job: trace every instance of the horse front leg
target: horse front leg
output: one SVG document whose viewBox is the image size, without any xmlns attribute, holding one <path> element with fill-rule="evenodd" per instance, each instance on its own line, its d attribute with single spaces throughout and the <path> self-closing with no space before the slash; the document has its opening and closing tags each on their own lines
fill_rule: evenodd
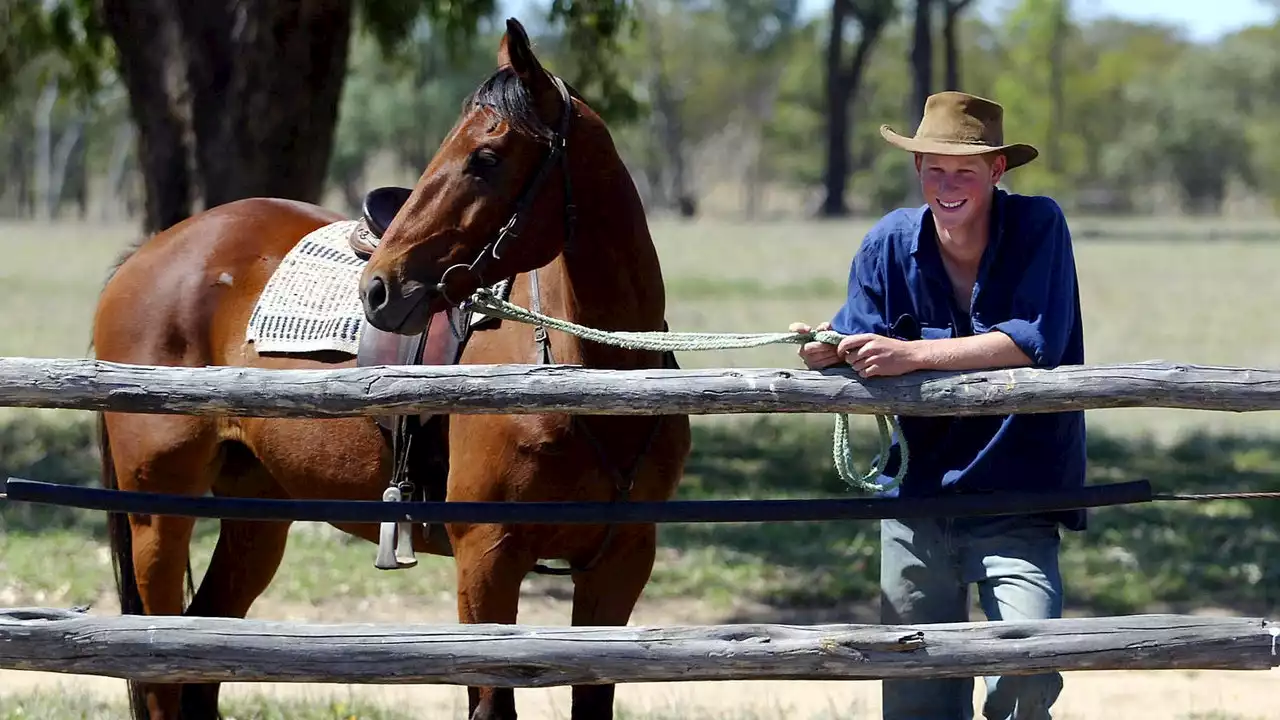
<svg viewBox="0 0 1280 720">
<path fill-rule="evenodd" d="M 618 526 L 610 547 L 591 570 L 574 574 L 574 590 L 572 620 L 573 626 L 625 626 L 629 621 L 634 608 L 651 574 L 656 552 L 656 529 L 652 526 Z M 615 685 L 573 686 L 571 720 L 612 720 L 614 712 Z"/>
<path fill-rule="evenodd" d="M 514 624 L 517 620 L 520 587 L 523 579 L 536 563 L 519 547 L 514 536 L 502 526 L 470 526 L 465 534 L 453 537 L 457 575 L 457 602 L 459 622 L 470 624 Z M 486 688 L 468 687 L 470 720 L 515 720 L 517 716 L 513 688 Z"/>
</svg>

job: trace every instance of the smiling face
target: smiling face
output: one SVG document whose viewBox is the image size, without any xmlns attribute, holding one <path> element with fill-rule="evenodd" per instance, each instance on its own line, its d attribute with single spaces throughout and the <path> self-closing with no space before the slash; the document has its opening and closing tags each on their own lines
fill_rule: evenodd
<svg viewBox="0 0 1280 720">
<path fill-rule="evenodd" d="M 949 230 L 966 226 L 989 211 L 994 188 L 1006 169 L 1006 158 L 999 154 L 959 156 L 918 154 L 915 160 L 924 197 L 940 227 Z"/>
</svg>

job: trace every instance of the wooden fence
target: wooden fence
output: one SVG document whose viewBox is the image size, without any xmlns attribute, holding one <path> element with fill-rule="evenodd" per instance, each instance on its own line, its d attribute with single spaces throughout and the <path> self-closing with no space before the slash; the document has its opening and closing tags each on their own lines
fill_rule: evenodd
<svg viewBox="0 0 1280 720">
<path fill-rule="evenodd" d="M 734 625 L 699 627 L 545 627 L 510 625 L 459 625 L 317 624 L 196 617 L 103 617 L 39 608 L 0 610 L 0 667 L 107 676 L 146 681 L 189 682 L 299 682 L 463 684 L 497 687 L 531 688 L 583 684 L 724 680 L 928 678 L 1080 670 L 1133 669 L 1207 669 L 1266 670 L 1277 666 L 1276 626 L 1261 619 L 1161 615 L 916 625 L 826 625 L 822 626 Z"/>
<path fill-rule="evenodd" d="M 757 625 L 656 628 L 542 628 L 522 626 L 458 626 L 322 625 L 184 617 L 102 617 L 37 608 L 0 610 L 0 667 L 113 676 L 140 680 L 431 683 L 532 687 L 592 683 L 748 679 L 939 677 L 1092 669 L 1268 669 L 1277 666 L 1277 626 L 1261 618 L 1215 618 L 1168 615 L 912 626 L 831 625 L 812 627 Z M 709 414 L 774 412 L 927 415 L 981 415 L 1127 407 L 1169 407 L 1243 412 L 1280 410 L 1280 371 L 1156 363 L 913 375 L 864 381 L 848 370 L 714 369 L 611 371 L 552 366 L 383 367 L 307 371 L 129 366 L 95 361 L 4 358 L 0 360 L 0 406 L 68 408 L 130 412 L 315 417 L 431 412 L 463 413 Z"/>
<path fill-rule="evenodd" d="M 851 369 L 819 371 L 780 369 L 601 370 L 551 365 L 387 366 L 326 370 L 277 370 L 225 367 L 187 368 L 128 365 L 89 360 L 0 358 L 0 406 L 58 408 L 153 413 L 296 417 L 331 417 L 404 413 L 549 413 L 650 415 L 659 414 L 810 413 L 937 415 L 984 415 L 1134 407 L 1159 407 L 1243 412 L 1280 410 L 1280 370 L 1198 366 L 1158 362 L 1037 369 L 1026 368 L 964 373 L 921 372 L 893 378 L 859 379 Z"/>
</svg>

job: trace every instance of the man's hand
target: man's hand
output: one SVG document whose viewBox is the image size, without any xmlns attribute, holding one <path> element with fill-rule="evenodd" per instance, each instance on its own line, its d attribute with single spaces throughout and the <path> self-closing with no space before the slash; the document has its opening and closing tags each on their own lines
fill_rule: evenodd
<svg viewBox="0 0 1280 720">
<path fill-rule="evenodd" d="M 924 366 L 920 350 L 921 342 L 905 341 L 869 333 L 863 333 L 845 337 L 836 348 L 837 357 L 847 363 L 864 378 L 903 375 L 920 369 Z"/>
<path fill-rule="evenodd" d="M 836 346 L 821 341 L 811 341 L 801 345 L 797 353 L 809 369 L 818 370 L 833 366 L 839 363 L 840 359 L 837 355 Z M 796 322 L 789 325 L 789 331 L 795 333 L 805 333 L 830 330 L 830 322 L 824 322 L 818 325 L 816 329 L 811 329 L 808 325 Z"/>
</svg>

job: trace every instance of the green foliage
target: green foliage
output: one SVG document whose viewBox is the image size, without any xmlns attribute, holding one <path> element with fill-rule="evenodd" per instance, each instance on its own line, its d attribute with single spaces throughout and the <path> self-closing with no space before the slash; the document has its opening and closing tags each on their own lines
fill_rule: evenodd
<svg viewBox="0 0 1280 720">
<path fill-rule="evenodd" d="M 1177 27 L 1110 17 L 1084 17 L 1069 0 L 1002 0 L 995 16 L 964 10 L 958 29 L 961 89 L 996 99 L 1006 106 L 1006 136 L 1034 143 L 1043 152 L 1039 161 L 1008 175 L 1007 184 L 1014 191 L 1052 194 L 1070 210 L 1137 212 L 1169 209 L 1171 196 L 1184 210 L 1213 213 L 1234 192 L 1280 201 L 1280 24 L 1252 26 L 1212 44 L 1192 43 Z M 534 15 L 522 18 L 547 66 L 570 81 L 609 123 L 626 161 L 658 186 L 681 161 L 695 197 L 726 182 L 753 182 L 809 194 L 822 185 L 826 123 L 824 58 L 829 10 L 804 16 L 799 0 L 650 0 L 643 5 L 625 0 L 542 0 Z M 503 25 L 497 0 L 350 0 L 357 30 L 329 178 L 348 195 L 358 192 L 366 159 L 388 151 L 417 171 L 452 119 L 458 100 L 489 70 Z M 47 80 L 58 82 L 62 106 L 120 96 L 112 50 L 92 0 L 9 0 L 0 7 L 0 130 L 26 124 Z M 914 177 L 878 135 L 881 122 L 909 132 L 911 3 L 902 3 L 872 52 L 861 90 L 850 106 L 852 207 L 865 214 L 902 203 Z M 97 176 L 108 161 L 124 103 L 114 102 L 111 123 L 86 123 L 86 142 Z M 663 77 L 672 96 L 678 140 L 658 130 L 666 126 L 653 101 L 656 75 Z M 0 153 L 30 154 L 31 140 L 17 130 L 0 139 Z M 2 179 L 6 188 L 25 186 L 30 164 L 16 161 Z M 941 34 L 935 36 L 935 91 L 944 75 Z M 4 206 L 15 207 L 10 190 Z"/>
<path fill-rule="evenodd" d="M 914 157 L 906 152 L 883 152 L 878 154 L 869 173 L 865 173 L 858 187 L 868 186 L 865 192 L 870 211 L 885 213 L 899 207 L 910 191 L 909 185 L 914 177 Z"/>
<path fill-rule="evenodd" d="M 343 191 L 353 211 L 366 189 L 362 184 L 365 166 L 374 150 L 391 152 L 401 167 L 415 175 L 423 171 L 434 151 L 458 117 L 461 102 L 495 66 L 499 35 L 490 32 L 458 48 L 449 48 L 426 23 L 400 43 L 393 62 L 386 62 L 377 40 L 362 33 L 353 38 L 348 74 L 344 85 L 338 125 L 330 161 L 330 179 Z"/>
<path fill-rule="evenodd" d="M 795 0 L 719 0 L 723 10 L 723 19 L 734 41 L 734 49 L 743 55 L 756 56 L 773 53 L 786 47 L 799 18 L 800 3 Z"/>
<path fill-rule="evenodd" d="M 1253 102 L 1247 70 L 1249 63 L 1224 52 L 1197 51 L 1180 58 L 1171 72 L 1127 87 L 1127 100 L 1144 116 L 1151 119 L 1149 123 L 1131 128 L 1125 144 L 1120 148 L 1125 164 L 1150 174 L 1138 179 L 1149 181 L 1154 175 L 1174 178 L 1187 209 L 1200 212 L 1218 212 L 1233 178 L 1252 183 L 1254 175 L 1253 149 L 1245 114 L 1234 110 L 1243 102 Z M 1235 77 L 1235 82 L 1224 82 L 1223 77 Z"/>
<path fill-rule="evenodd" d="M 355 0 L 356 22 L 373 36 L 387 54 L 393 55 L 409 42 L 424 21 L 433 27 L 450 55 L 463 52 L 474 38 L 480 21 L 492 15 L 496 8 L 493 0 Z"/>
<path fill-rule="evenodd" d="M 85 421 L 86 415 L 73 421 L 45 420 L 39 416 L 9 417 L 0 422 L 0 477 L 11 477 L 81 485 L 98 484 L 98 454 L 94 445 L 93 426 Z M 0 503 L 0 536 L 20 530 L 35 532 L 56 529 L 67 529 L 95 534 L 103 530 L 102 518 L 95 513 L 50 505 L 22 503 Z"/>
<path fill-rule="evenodd" d="M 100 88 L 104 74 L 114 60 L 111 45 L 95 9 L 94 0 L 8 0 L 0 8 L 0 104 L 7 102 L 14 91 L 15 78 L 31 65 L 39 65 L 40 72 L 50 79 L 60 80 L 70 88 L 89 95 Z"/>
<path fill-rule="evenodd" d="M 450 66 L 458 62 L 469 68 L 480 37 L 502 33 L 503 28 L 495 15 L 498 8 L 494 0 L 356 0 L 357 22 L 374 38 L 389 59 L 420 67 L 424 52 L 436 59 L 435 70 L 442 74 L 451 74 L 459 70 Z M 561 55 L 574 66 L 573 84 L 602 116 L 612 121 L 624 121 L 637 115 L 639 106 L 622 79 L 615 61 L 623 35 L 634 30 L 629 3 L 624 0 L 552 0 L 545 19 L 562 28 L 551 44 L 561 47 Z M 523 18 L 522 22 L 531 35 L 535 33 L 532 18 Z M 430 36 L 433 45 L 428 48 L 421 43 L 424 34 Z M 489 50 L 491 58 L 496 48 L 496 39 Z"/>
<path fill-rule="evenodd" d="M 574 70 L 572 83 L 579 92 L 607 122 L 623 123 L 638 117 L 641 107 L 625 80 L 618 60 L 625 37 L 634 38 L 638 27 L 628 0 L 552 0 L 549 17 L 552 22 L 563 23 L 564 29 L 563 42 L 569 50 Z"/>
</svg>

